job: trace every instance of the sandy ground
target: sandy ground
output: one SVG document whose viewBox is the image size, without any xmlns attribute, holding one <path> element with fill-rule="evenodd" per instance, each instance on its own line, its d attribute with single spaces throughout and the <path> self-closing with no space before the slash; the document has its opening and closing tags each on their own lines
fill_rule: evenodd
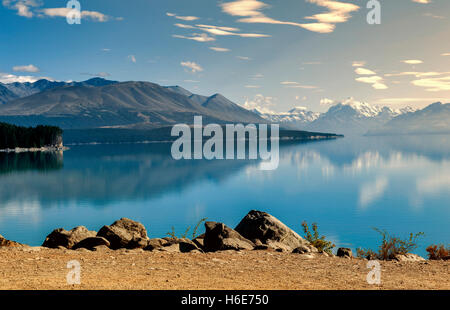
<svg viewBox="0 0 450 310">
<path fill-rule="evenodd" d="M 92 252 L 86 250 L 76 251 L 35 248 L 0 248 L 0 289 L 55 289 L 59 290 L 82 289 L 144 289 L 148 290 L 196 289 L 278 289 L 295 290 L 326 289 L 450 289 L 449 262 L 438 261 L 414 262 L 381 262 L 381 285 L 369 285 L 365 279 L 369 271 L 366 260 L 319 256 L 311 259 L 306 255 L 261 251 L 225 252 L 204 254 L 200 253 L 191 253 L 145 252 L 141 250 L 121 250 L 117 251 L 107 250 Z M 81 285 L 68 285 L 66 278 L 69 271 L 66 264 L 72 260 L 78 260 L 81 266 Z"/>
</svg>

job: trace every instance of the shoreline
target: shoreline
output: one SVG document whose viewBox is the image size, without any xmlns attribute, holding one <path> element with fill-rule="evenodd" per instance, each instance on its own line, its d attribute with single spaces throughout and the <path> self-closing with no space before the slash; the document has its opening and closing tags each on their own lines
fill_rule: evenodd
<svg viewBox="0 0 450 310">
<path fill-rule="evenodd" d="M 156 290 L 193 290 L 206 289 L 243 290 L 355 290 L 383 290 L 416 289 L 423 290 L 450 289 L 449 260 L 428 260 L 413 254 L 400 255 L 390 260 L 377 260 L 381 267 L 381 283 L 369 283 L 368 276 L 373 269 L 368 258 L 354 257 L 350 249 L 339 248 L 336 255 L 319 250 L 310 242 L 303 238 L 280 221 L 266 212 L 251 210 L 233 230 L 222 223 L 200 221 L 190 234 L 192 238 L 178 237 L 171 233 L 169 237 L 149 239 L 146 229 L 141 223 L 125 218 L 104 226 L 98 231 L 89 231 L 85 226 L 78 226 L 69 231 L 62 228 L 55 229 L 47 236 L 42 246 L 34 247 L 7 240 L 0 235 L 0 289 L 83 289 L 96 290 L 100 289 L 123 290 L 149 289 Z M 67 276 L 74 261 L 80 266 L 81 280 L 79 284 L 68 283 Z M 199 236 L 196 229 L 204 222 L 205 232 Z"/>
<path fill-rule="evenodd" d="M 17 153 L 36 152 L 63 152 L 69 150 L 69 148 L 65 146 L 61 147 L 51 147 L 31 148 L 25 148 L 5 149 L 0 149 L 0 153 Z"/>
</svg>

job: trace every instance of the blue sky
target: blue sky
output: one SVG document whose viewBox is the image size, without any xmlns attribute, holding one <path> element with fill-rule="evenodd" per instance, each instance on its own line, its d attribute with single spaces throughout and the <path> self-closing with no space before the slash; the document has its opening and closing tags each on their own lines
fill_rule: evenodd
<svg viewBox="0 0 450 310">
<path fill-rule="evenodd" d="M 326 111 L 330 104 L 350 97 L 373 104 L 400 107 L 407 105 L 421 107 L 436 101 L 450 101 L 450 0 L 381 0 L 381 25 L 369 25 L 366 21 L 368 0 L 229 0 L 225 1 L 207 0 L 79 0 L 82 12 L 81 24 L 69 25 L 66 21 L 66 1 L 18 0 L 0 0 L 0 82 L 31 81 L 44 76 L 56 80 L 85 80 L 94 76 L 101 76 L 118 81 L 137 80 L 151 81 L 163 85 L 180 85 L 193 92 L 209 95 L 219 92 L 239 104 L 265 111 L 286 111 L 297 106 L 303 106 L 314 111 Z"/>
</svg>

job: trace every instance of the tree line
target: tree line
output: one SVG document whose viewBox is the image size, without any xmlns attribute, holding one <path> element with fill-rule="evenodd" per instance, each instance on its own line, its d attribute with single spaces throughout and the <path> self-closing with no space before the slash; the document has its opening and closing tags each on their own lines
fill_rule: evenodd
<svg viewBox="0 0 450 310">
<path fill-rule="evenodd" d="M 29 148 L 37 148 L 56 145 L 62 142 L 62 131 L 59 127 L 53 126 L 40 125 L 36 127 L 23 127 L 0 122 L 0 149 Z"/>
</svg>

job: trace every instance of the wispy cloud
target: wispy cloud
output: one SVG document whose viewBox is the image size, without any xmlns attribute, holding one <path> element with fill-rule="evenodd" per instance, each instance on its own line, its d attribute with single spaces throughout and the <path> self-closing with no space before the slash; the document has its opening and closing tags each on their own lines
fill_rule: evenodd
<svg viewBox="0 0 450 310">
<path fill-rule="evenodd" d="M 422 64 L 423 62 L 422 60 L 418 60 L 413 59 L 409 60 L 402 60 L 403 63 L 408 64 L 414 65 L 418 64 Z"/>
<path fill-rule="evenodd" d="M 262 113 L 274 114 L 275 112 L 270 108 L 274 106 L 273 100 L 274 102 L 274 98 L 269 96 L 265 96 L 261 94 L 258 94 L 252 99 L 247 98 L 243 106 L 245 108 L 249 110 L 253 110 L 255 109 Z"/>
<path fill-rule="evenodd" d="M 246 56 L 237 56 L 235 57 L 241 60 L 245 60 L 247 61 L 251 60 L 251 58 Z"/>
<path fill-rule="evenodd" d="M 179 16 L 173 13 L 169 13 L 169 12 L 165 14 L 168 16 L 173 17 L 180 20 L 187 21 L 194 21 L 199 19 L 198 17 L 194 16 Z"/>
<path fill-rule="evenodd" d="M 372 71 L 372 70 L 360 67 L 357 67 L 359 68 L 355 69 L 355 73 L 359 75 L 376 75 L 376 72 Z"/>
<path fill-rule="evenodd" d="M 361 77 L 354 79 L 358 82 L 364 83 L 371 84 L 374 89 L 379 90 L 383 90 L 388 88 L 387 85 L 384 84 L 384 80 L 382 77 L 378 76 L 374 75 L 376 76 Z"/>
<path fill-rule="evenodd" d="M 221 26 L 209 25 L 199 24 L 194 26 L 185 24 L 176 23 L 175 26 L 179 28 L 188 29 L 193 29 L 203 31 L 211 35 L 216 36 L 235 36 L 247 38 L 265 38 L 270 37 L 270 35 L 257 33 L 240 33 L 240 29 L 231 27 L 225 27 Z M 176 36 L 186 38 L 185 36 L 180 36 Z"/>
<path fill-rule="evenodd" d="M 231 50 L 227 48 L 215 47 L 209 47 L 209 49 L 210 49 L 217 52 L 228 52 Z"/>
<path fill-rule="evenodd" d="M 426 88 L 426 91 L 434 92 L 441 91 L 449 91 L 450 89 L 450 75 L 446 76 L 437 78 L 427 78 L 415 80 L 411 82 L 413 85 Z"/>
<path fill-rule="evenodd" d="M 171 36 L 175 38 L 191 40 L 199 42 L 209 42 L 217 40 L 213 37 L 208 36 L 208 35 L 204 33 L 202 34 L 194 34 L 191 36 L 177 35 L 173 35 Z"/>
<path fill-rule="evenodd" d="M 352 64 L 353 67 L 361 67 L 365 66 L 366 62 L 364 61 L 354 61 Z"/>
<path fill-rule="evenodd" d="M 350 17 L 350 13 L 358 10 L 359 6 L 349 3 L 345 3 L 334 0 L 306 0 L 309 2 L 327 8 L 328 12 L 305 17 L 305 19 L 318 21 L 314 23 L 303 23 L 277 20 L 267 16 L 261 11 L 270 7 L 264 2 L 256 0 L 235 0 L 237 1 L 228 2 L 221 4 L 222 11 L 232 16 L 239 16 L 238 22 L 247 23 L 255 23 L 272 24 L 296 26 L 311 31 L 321 33 L 329 33 L 334 31 L 336 23 L 346 22 Z"/>
<path fill-rule="evenodd" d="M 37 67 L 31 64 L 27 65 L 19 66 L 14 66 L 13 69 L 13 71 L 18 72 L 28 72 L 35 73 L 40 71 L 41 70 Z"/>
<path fill-rule="evenodd" d="M 180 63 L 181 66 L 186 68 L 192 72 L 193 73 L 202 72 L 203 70 L 203 68 L 198 64 L 194 62 L 190 61 L 185 61 Z"/>
<path fill-rule="evenodd" d="M 319 87 L 310 85 L 304 85 L 294 81 L 284 81 L 279 83 L 284 86 L 286 88 L 294 88 L 311 89 L 316 89 Z"/>
<path fill-rule="evenodd" d="M 33 83 L 41 79 L 53 80 L 53 79 L 46 77 L 25 76 L 20 76 L 12 74 L 0 72 L 0 83 L 4 83 L 5 84 L 17 82 L 22 83 L 28 82 Z"/>
</svg>

